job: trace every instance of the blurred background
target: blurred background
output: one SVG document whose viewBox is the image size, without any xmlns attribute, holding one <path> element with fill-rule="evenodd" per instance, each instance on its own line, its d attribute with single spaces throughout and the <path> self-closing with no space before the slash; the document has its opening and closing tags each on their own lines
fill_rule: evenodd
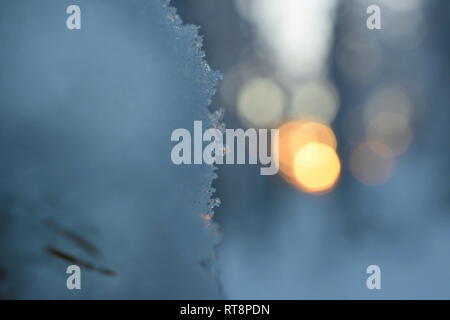
<svg viewBox="0 0 450 320">
<path fill-rule="evenodd" d="M 211 105 L 212 110 L 224 109 L 226 128 L 280 128 L 279 150 L 280 172 L 278 176 L 260 176 L 258 166 L 220 166 L 214 186 L 222 204 L 215 212 L 214 220 L 218 223 L 223 240 L 217 251 L 217 268 L 225 297 L 234 299 L 369 298 L 450 298 L 450 178 L 449 121 L 450 2 L 446 0 L 282 0 L 232 0 L 228 1 L 174 0 L 170 3 L 176 7 L 183 21 L 201 26 L 207 60 L 213 69 L 223 71 L 224 79 Z M 366 27 L 367 7 L 374 4 L 381 8 L 381 30 L 370 30 Z M 381 268 L 381 290 L 368 290 L 366 268 L 373 263 Z"/>
</svg>

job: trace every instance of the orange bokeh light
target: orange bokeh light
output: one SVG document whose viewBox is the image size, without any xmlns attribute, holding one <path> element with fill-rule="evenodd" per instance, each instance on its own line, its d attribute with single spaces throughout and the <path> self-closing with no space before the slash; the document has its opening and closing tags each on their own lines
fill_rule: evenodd
<svg viewBox="0 0 450 320">
<path fill-rule="evenodd" d="M 291 121 L 284 124 L 279 128 L 279 140 L 277 157 L 279 161 L 281 174 L 286 180 L 304 191 L 311 193 L 321 193 L 330 190 L 335 184 L 339 176 L 340 170 L 340 162 L 335 150 L 337 146 L 337 142 L 334 134 L 331 128 L 325 124 L 313 121 L 301 120 L 303 121 Z"/>
<path fill-rule="evenodd" d="M 395 168 L 395 154 L 388 145 L 378 141 L 368 141 L 361 144 L 355 148 L 351 155 L 350 162 L 350 168 L 353 176 L 361 182 L 369 186 L 374 186 L 379 185 L 389 180 Z"/>
<path fill-rule="evenodd" d="M 341 169 L 340 161 L 334 149 L 327 145 L 321 143 L 313 142 L 302 147 L 297 153 L 294 160 L 294 170 L 297 181 L 302 190 L 311 193 L 323 193 L 332 189 L 336 183 L 339 177 Z"/>
</svg>

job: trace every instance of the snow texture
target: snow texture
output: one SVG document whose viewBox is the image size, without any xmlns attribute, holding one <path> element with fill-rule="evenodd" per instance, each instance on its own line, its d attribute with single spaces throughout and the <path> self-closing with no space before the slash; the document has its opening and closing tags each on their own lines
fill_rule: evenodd
<svg viewBox="0 0 450 320">
<path fill-rule="evenodd" d="M 15 0 L 0 2 L 0 296 L 4 298 L 54 298 L 69 299 L 88 298 L 213 299 L 222 297 L 209 263 L 217 240 L 212 227 L 207 228 L 201 218 L 218 201 L 210 199 L 210 185 L 214 175 L 214 168 L 206 165 L 176 166 L 171 162 L 170 153 L 174 143 L 170 141 L 171 132 L 178 128 L 192 129 L 194 119 L 213 125 L 206 109 L 221 75 L 211 70 L 205 61 L 196 26 L 183 26 L 174 9 L 165 1 L 147 0 L 84 0 L 72 1 L 50 0 Z M 66 285 L 66 268 L 72 264 L 80 265 L 82 272 L 82 290 L 67 290 Z M 82 30 L 66 29 L 66 8 L 74 3 L 82 9 Z"/>
</svg>

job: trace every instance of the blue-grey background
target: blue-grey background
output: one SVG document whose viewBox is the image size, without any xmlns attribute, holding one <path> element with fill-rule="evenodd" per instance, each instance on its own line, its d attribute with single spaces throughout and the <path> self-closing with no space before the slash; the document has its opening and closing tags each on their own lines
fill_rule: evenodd
<svg viewBox="0 0 450 320">
<path fill-rule="evenodd" d="M 219 179 L 213 182 L 223 203 L 215 215 L 223 234 L 223 241 L 219 251 L 219 264 L 224 291 L 229 298 L 300 299 L 318 298 L 395 299 L 446 299 L 450 298 L 450 153 L 449 148 L 450 62 L 450 3 L 444 0 L 408 1 L 371 1 L 344 0 L 333 3 L 332 18 L 325 20 L 330 30 L 327 56 L 323 63 L 329 82 L 333 83 L 340 97 L 339 111 L 332 125 L 338 140 L 338 150 L 343 166 L 341 179 L 333 191 L 321 196 L 305 194 L 278 177 L 274 178 L 259 176 L 257 167 L 220 166 Z M 240 90 L 249 78 L 260 76 L 275 79 L 283 88 L 292 84 L 277 73 L 277 62 L 273 58 L 270 45 L 271 37 L 280 36 L 278 24 L 305 22 L 315 12 L 297 9 L 298 3 L 311 3 L 307 1 L 183 1 L 173 1 L 184 21 L 201 25 L 201 32 L 205 37 L 205 51 L 210 64 L 224 73 L 224 80 L 212 104 L 226 109 L 226 126 L 232 128 L 246 126 L 240 120 L 237 103 Z M 415 111 L 413 125 L 414 137 L 407 151 L 397 158 L 397 168 L 388 181 L 376 186 L 366 186 L 353 177 L 348 165 L 352 144 L 348 134 L 355 130 L 349 125 L 359 124 L 351 118 L 363 109 L 365 103 L 379 86 L 395 83 L 408 89 Z M 382 30 L 367 30 L 366 25 L 366 7 L 375 3 L 381 7 Z M 381 290 L 368 290 L 366 286 L 366 267 L 373 264 L 381 267 Z M 304 34 L 324 35 L 313 28 L 293 29 L 288 25 L 285 32 L 294 40 Z M 276 18 L 267 19 L 262 6 L 271 8 Z M 365 68 L 373 59 L 377 59 L 372 71 L 365 73 Z M 330 1 L 313 1 L 318 5 L 329 6 Z M 298 48 L 299 52 L 312 50 L 312 45 Z"/>
</svg>

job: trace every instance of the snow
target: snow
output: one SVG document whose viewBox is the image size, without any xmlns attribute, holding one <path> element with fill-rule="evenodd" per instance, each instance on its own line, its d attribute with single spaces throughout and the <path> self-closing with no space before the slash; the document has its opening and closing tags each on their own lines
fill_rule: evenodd
<svg viewBox="0 0 450 320">
<path fill-rule="evenodd" d="M 221 75 L 211 70 L 204 59 L 197 27 L 184 25 L 166 1 L 138 0 L 78 1 L 82 14 L 82 30 L 66 30 L 66 3 L 56 0 L 39 1 L 25 0 L 0 3 L 0 156 L 0 244 L 1 263 L 0 296 L 10 298 L 117 298 L 190 299 L 222 297 L 214 275 L 208 264 L 218 239 L 212 227 L 207 228 L 201 218 L 202 214 L 211 212 L 216 202 L 211 196 L 211 180 L 215 177 L 214 168 L 206 165 L 176 166 L 170 161 L 170 133 L 177 128 L 190 128 L 195 119 L 212 125 L 207 108 Z M 66 285 L 66 268 L 72 264 L 82 264 L 82 290 L 67 290 Z"/>
</svg>

